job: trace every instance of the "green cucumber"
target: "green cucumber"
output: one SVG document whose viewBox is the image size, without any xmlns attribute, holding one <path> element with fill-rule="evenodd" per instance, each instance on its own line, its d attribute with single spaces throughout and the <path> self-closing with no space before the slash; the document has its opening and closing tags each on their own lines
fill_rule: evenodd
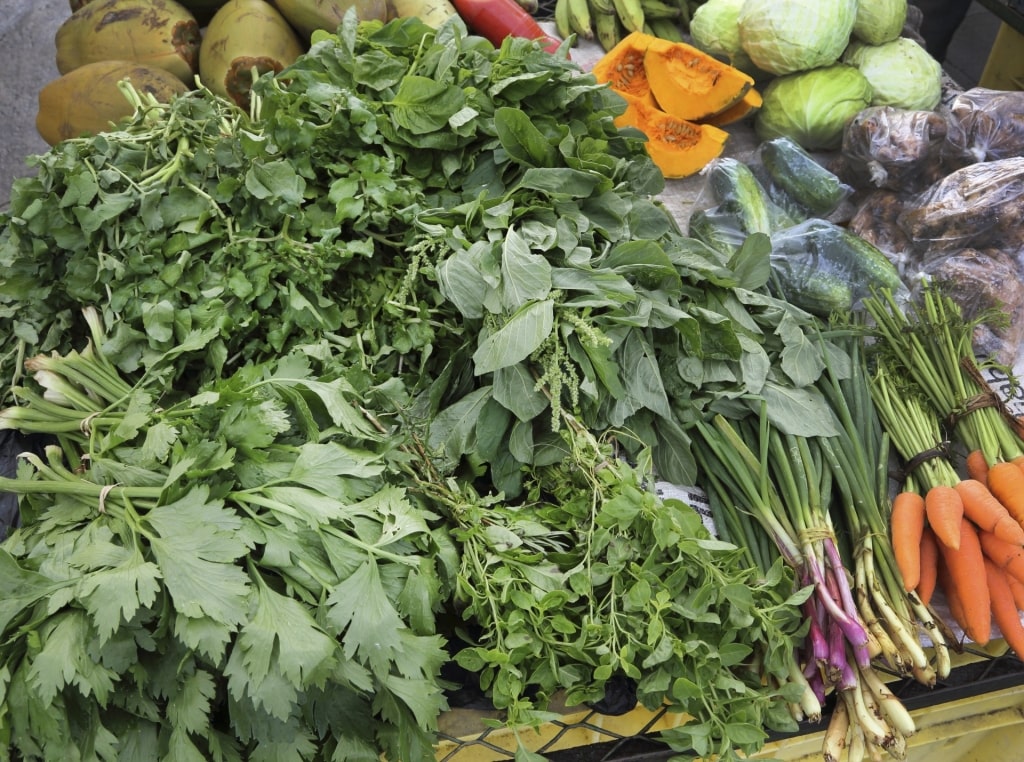
<svg viewBox="0 0 1024 762">
<path fill-rule="evenodd" d="M 743 222 L 740 214 L 728 205 L 720 205 L 694 211 L 689 218 L 688 227 L 689 236 L 702 242 L 719 253 L 730 256 L 739 249 L 748 234 L 743 229 Z"/>
<path fill-rule="evenodd" d="M 735 211 L 740 215 L 743 231 L 748 234 L 760 232 L 769 235 L 774 231 L 787 227 L 795 221 L 779 206 L 771 201 L 765 188 L 747 165 L 732 157 L 723 157 L 715 160 L 708 169 L 708 183 L 714 197 L 722 206 Z"/>
<path fill-rule="evenodd" d="M 837 176 L 813 158 L 805 149 L 788 137 L 777 137 L 763 143 L 760 148 L 760 156 L 763 167 L 772 181 L 795 201 L 816 215 L 827 215 L 834 211 L 852 190 Z"/>
<path fill-rule="evenodd" d="M 905 287 L 894 264 L 874 245 L 841 227 L 825 220 L 812 218 L 773 235 L 771 258 L 772 270 L 784 298 L 797 306 L 819 315 L 824 315 L 834 311 L 846 311 L 877 288 L 887 288 L 900 293 Z"/>
</svg>

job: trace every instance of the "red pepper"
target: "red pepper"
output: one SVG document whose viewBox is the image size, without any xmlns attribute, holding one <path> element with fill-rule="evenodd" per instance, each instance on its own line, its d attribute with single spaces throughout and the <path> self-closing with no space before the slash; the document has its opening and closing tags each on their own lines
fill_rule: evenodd
<svg viewBox="0 0 1024 762">
<path fill-rule="evenodd" d="M 543 44 L 543 48 L 550 53 L 555 53 L 561 44 L 561 41 L 547 34 L 533 17 L 514 0 L 452 0 L 457 11 L 472 32 L 485 38 L 496 46 L 500 46 L 505 37 L 512 36 L 540 40 Z"/>
</svg>

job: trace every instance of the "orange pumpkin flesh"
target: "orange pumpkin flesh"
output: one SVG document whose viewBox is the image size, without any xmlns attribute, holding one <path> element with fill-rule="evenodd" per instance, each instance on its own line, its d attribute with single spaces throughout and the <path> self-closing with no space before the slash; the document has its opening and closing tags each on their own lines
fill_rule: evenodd
<svg viewBox="0 0 1024 762">
<path fill-rule="evenodd" d="M 718 126 L 724 126 L 739 121 L 760 108 L 763 103 L 763 98 L 758 90 L 751 88 L 738 102 L 722 111 L 701 120 L 702 123 Z"/>
<path fill-rule="evenodd" d="M 713 125 L 692 123 L 678 118 L 636 98 L 627 98 L 628 104 L 626 111 L 614 120 L 617 126 L 632 126 L 644 133 L 648 139 L 645 146 L 649 156 L 665 177 L 670 179 L 686 177 L 697 173 L 713 159 L 721 155 L 728 133 Z"/>
<path fill-rule="evenodd" d="M 651 37 L 641 32 L 632 32 L 622 39 L 593 66 L 592 73 L 598 82 L 605 83 L 628 100 L 632 97 L 654 106 L 656 102 L 652 93 L 645 68 L 645 56 L 648 44 Z"/>
<path fill-rule="evenodd" d="M 662 110 L 679 118 L 692 121 L 705 119 L 728 109 L 740 101 L 753 86 L 754 80 L 749 75 L 686 43 L 653 38 L 647 44 L 644 60 L 644 67 L 651 92 Z"/>
</svg>

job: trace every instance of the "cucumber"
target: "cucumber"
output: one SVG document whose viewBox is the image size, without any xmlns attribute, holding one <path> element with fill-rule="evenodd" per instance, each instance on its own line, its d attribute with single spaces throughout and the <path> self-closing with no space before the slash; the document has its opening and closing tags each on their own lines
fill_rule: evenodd
<svg viewBox="0 0 1024 762">
<path fill-rule="evenodd" d="M 839 226 L 825 220 L 812 218 L 772 236 L 771 267 L 780 295 L 793 304 L 817 315 L 848 311 L 876 288 L 888 288 L 897 294 L 905 289 L 896 268 L 880 250 L 867 241 Z"/>
<path fill-rule="evenodd" d="M 853 190 L 837 176 L 813 158 L 809 153 L 793 140 L 784 136 L 765 141 L 760 148 L 760 156 L 762 164 L 772 181 L 795 201 L 816 215 L 829 215 Z"/>
<path fill-rule="evenodd" d="M 732 157 L 722 157 L 715 160 L 710 166 L 708 172 L 708 184 L 716 200 L 723 206 L 739 214 L 743 231 L 748 234 L 759 232 L 770 235 L 774 231 L 787 227 L 795 222 L 783 209 L 771 201 L 765 188 L 747 165 Z"/>
<path fill-rule="evenodd" d="M 740 214 L 726 204 L 697 210 L 691 214 L 688 224 L 688 234 L 718 252 L 728 257 L 735 253 L 741 246 L 747 235 L 743 228 L 743 224 Z"/>
</svg>

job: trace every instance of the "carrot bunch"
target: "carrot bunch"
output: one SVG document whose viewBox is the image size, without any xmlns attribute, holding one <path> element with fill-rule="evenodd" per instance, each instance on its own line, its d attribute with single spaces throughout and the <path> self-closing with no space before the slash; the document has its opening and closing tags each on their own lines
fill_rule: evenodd
<svg viewBox="0 0 1024 762">
<path fill-rule="evenodd" d="M 983 380 L 971 346 L 973 326 L 963 320 L 952 302 L 930 287 L 923 291 L 919 303 L 910 309 L 898 307 L 891 297 L 874 297 L 866 307 L 878 324 L 880 359 L 871 390 L 893 444 L 911 470 L 892 502 L 889 531 L 904 584 L 928 603 L 935 589 L 942 589 L 952 615 L 968 637 L 980 646 L 989 642 L 994 623 L 1017 655 L 1024 655 L 1024 633 L 1019 612 L 1024 601 L 1024 580 L 1008 571 L 1012 568 L 1024 576 L 1024 447 L 1019 428 Z"/>
</svg>

